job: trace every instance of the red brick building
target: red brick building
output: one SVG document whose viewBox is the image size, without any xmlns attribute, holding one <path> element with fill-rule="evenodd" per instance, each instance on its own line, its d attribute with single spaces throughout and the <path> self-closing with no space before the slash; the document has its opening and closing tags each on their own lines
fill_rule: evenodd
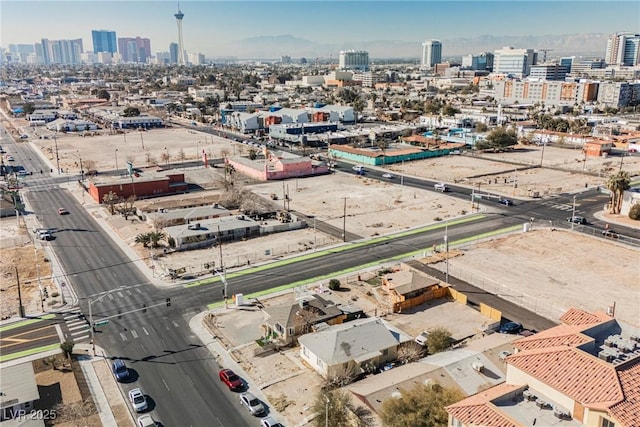
<svg viewBox="0 0 640 427">
<path fill-rule="evenodd" d="M 125 198 L 134 195 L 138 198 L 152 197 L 186 192 L 189 186 L 185 181 L 183 172 L 178 174 L 160 175 L 151 175 L 147 174 L 136 176 L 128 176 L 99 182 L 99 181 L 90 182 L 88 191 L 92 198 L 98 202 L 102 203 L 104 196 L 110 192 L 114 193 L 120 197 Z"/>
</svg>

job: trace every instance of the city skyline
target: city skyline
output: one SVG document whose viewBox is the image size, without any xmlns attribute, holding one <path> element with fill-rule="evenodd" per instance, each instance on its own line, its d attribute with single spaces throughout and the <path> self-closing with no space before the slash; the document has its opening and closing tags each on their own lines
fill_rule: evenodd
<svg viewBox="0 0 640 427">
<path fill-rule="evenodd" d="M 558 2 L 542 1 L 488 2 L 448 1 L 407 1 L 403 2 L 363 1 L 334 2 L 333 1 L 202 1 L 180 2 L 180 8 L 185 15 L 183 26 L 185 48 L 190 53 L 202 53 L 210 57 L 223 56 L 252 57 L 248 44 L 254 39 L 266 45 L 271 41 L 274 46 L 260 49 L 265 58 L 316 50 L 315 57 L 337 56 L 339 49 L 368 49 L 375 41 L 394 42 L 400 45 L 417 44 L 412 56 L 419 57 L 420 43 L 427 39 L 443 40 L 443 56 L 463 54 L 454 46 L 447 46 L 446 40 L 453 38 L 476 38 L 494 41 L 487 49 L 493 49 L 500 39 L 522 39 L 558 35 L 610 34 L 621 31 L 638 31 L 637 17 L 640 13 L 640 4 L 629 1 L 570 1 Z M 91 50 L 91 31 L 98 29 L 115 31 L 118 38 L 137 37 L 149 38 L 155 51 L 168 51 L 170 43 L 178 41 L 175 15 L 179 3 L 172 1 L 105 2 L 49 1 L 2 1 L 2 47 L 7 48 L 9 44 L 31 44 L 43 39 L 84 39 L 86 50 Z M 522 19 L 523 16 L 539 16 L 544 19 Z M 592 49 L 604 53 L 605 44 Z M 515 46 L 538 48 L 549 46 Z"/>
</svg>

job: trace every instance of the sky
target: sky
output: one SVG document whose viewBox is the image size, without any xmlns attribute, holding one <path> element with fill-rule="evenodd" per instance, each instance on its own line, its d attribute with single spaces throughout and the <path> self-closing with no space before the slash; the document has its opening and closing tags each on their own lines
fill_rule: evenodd
<svg viewBox="0 0 640 427">
<path fill-rule="evenodd" d="M 629 31 L 640 32 L 640 1 L 556 1 L 537 0 L 471 1 L 436 1 L 424 0 L 402 1 L 375 1 L 367 0 L 335 1 L 290 0 L 286 1 L 253 1 L 245 0 L 211 1 L 181 1 L 179 5 L 184 14 L 183 25 L 184 44 L 187 51 L 203 53 L 208 56 L 233 55 L 233 41 L 256 37 L 289 35 L 316 43 L 334 45 L 346 41 L 375 41 L 380 40 L 419 43 L 427 38 L 446 39 L 487 35 L 501 36 L 554 35 Z M 5 48 L 11 43 L 33 44 L 41 39 L 83 39 L 85 51 L 92 49 L 91 29 L 115 30 L 117 37 L 145 37 L 150 39 L 152 51 L 167 51 L 169 43 L 177 41 L 177 28 L 174 16 L 178 7 L 178 2 L 153 0 L 141 1 L 118 0 L 105 2 L 89 0 L 63 1 L 0 0 L 0 46 Z"/>
</svg>

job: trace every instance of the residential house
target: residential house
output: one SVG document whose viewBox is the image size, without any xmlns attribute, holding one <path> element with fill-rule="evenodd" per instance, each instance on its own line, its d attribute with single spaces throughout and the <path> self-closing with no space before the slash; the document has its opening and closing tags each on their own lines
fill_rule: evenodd
<svg viewBox="0 0 640 427">
<path fill-rule="evenodd" d="M 286 345 L 292 342 L 301 335 L 311 332 L 315 325 L 321 324 L 325 326 L 339 324 L 350 320 L 366 317 L 362 310 L 353 306 L 345 307 L 337 304 L 318 295 L 311 295 L 306 297 L 302 297 L 296 302 L 282 304 L 264 308 L 265 321 L 263 325 L 267 336 L 274 333 L 278 335 L 278 341 Z"/>
<path fill-rule="evenodd" d="M 447 291 L 448 285 L 442 283 L 437 279 L 405 266 L 406 269 L 399 271 L 387 274 L 382 279 L 382 284 L 387 293 L 389 303 L 392 307 L 394 312 L 399 312 L 433 299 L 441 298 L 447 295 Z"/>
<path fill-rule="evenodd" d="M 145 219 L 148 224 L 161 228 L 177 225 L 189 224 L 194 222 L 223 217 L 232 215 L 230 211 L 215 202 L 213 205 L 193 207 L 181 209 L 174 209 L 172 210 L 161 208 L 156 211 L 145 214 Z"/>
<path fill-rule="evenodd" d="M 26 424 L 27 420 L 17 418 L 18 413 L 27 414 L 34 410 L 34 403 L 41 398 L 36 381 L 32 362 L 28 362 L 13 366 L 3 367 L 0 379 L 0 421 L 4 425 L 23 425 L 22 423 L 17 424 L 13 424 L 12 419 Z M 29 426 L 44 426 L 44 421 L 40 420 L 29 424 Z"/>
<path fill-rule="evenodd" d="M 304 335 L 298 338 L 301 358 L 306 362 L 322 376 L 326 378 L 330 378 L 346 374 L 359 374 L 373 370 L 397 358 L 398 346 L 402 343 L 411 341 L 412 337 L 404 334 L 378 317 L 359 319 L 345 323 L 328 327 L 317 332 Z"/>
<path fill-rule="evenodd" d="M 564 426 L 630 427 L 639 425 L 640 403 L 640 335 L 637 329 L 624 327 L 613 318 L 604 313 L 590 313 L 577 309 L 570 309 L 560 318 L 562 324 L 533 335 L 512 342 L 516 352 L 505 359 L 507 366 L 506 382 L 446 407 L 450 426 L 504 426 L 559 425 L 561 419 Z"/>
<path fill-rule="evenodd" d="M 230 241 L 253 237 L 260 234 L 260 224 L 247 216 L 243 215 L 230 216 L 211 219 L 189 224 L 166 227 L 163 229 L 168 238 L 174 239 L 176 249 L 184 250 L 204 247 L 215 244 L 219 241 Z"/>
</svg>

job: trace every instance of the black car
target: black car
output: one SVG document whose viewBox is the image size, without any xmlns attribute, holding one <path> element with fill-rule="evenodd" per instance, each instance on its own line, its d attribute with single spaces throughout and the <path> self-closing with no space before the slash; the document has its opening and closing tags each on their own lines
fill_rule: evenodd
<svg viewBox="0 0 640 427">
<path fill-rule="evenodd" d="M 567 219 L 567 221 L 576 224 L 585 225 L 588 223 L 586 219 L 587 218 L 585 218 L 581 216 L 573 216 Z"/>
<path fill-rule="evenodd" d="M 619 238 L 619 234 L 615 231 L 607 229 L 602 231 L 602 235 L 606 238 L 608 237 L 609 238 L 615 239 Z"/>
<path fill-rule="evenodd" d="M 515 322 L 507 322 L 501 326 L 499 332 L 501 333 L 512 334 L 516 334 L 522 331 L 523 327 L 521 323 Z"/>
<path fill-rule="evenodd" d="M 500 198 L 499 203 L 504 205 L 507 206 L 512 206 L 514 202 L 509 199 L 501 199 Z"/>
</svg>

